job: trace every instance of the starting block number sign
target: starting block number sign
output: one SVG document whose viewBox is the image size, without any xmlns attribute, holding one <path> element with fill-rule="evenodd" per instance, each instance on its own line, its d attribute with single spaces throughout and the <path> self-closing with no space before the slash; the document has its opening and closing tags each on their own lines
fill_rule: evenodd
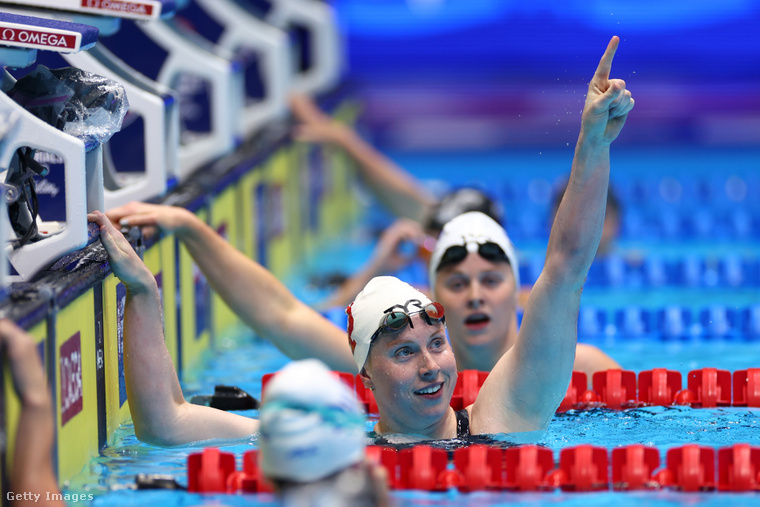
<svg viewBox="0 0 760 507">
<path fill-rule="evenodd" d="M 49 0 L 45 1 L 35 0 L 12 0 L 12 3 L 63 10 L 92 13 L 97 15 L 146 20 L 158 19 L 162 12 L 162 2 L 155 0 Z"/>
<path fill-rule="evenodd" d="M 54 50 L 58 52 L 78 52 L 81 48 L 82 35 L 78 32 L 42 27 L 0 21 L 0 44 L 7 46 L 40 49 Z"/>
</svg>

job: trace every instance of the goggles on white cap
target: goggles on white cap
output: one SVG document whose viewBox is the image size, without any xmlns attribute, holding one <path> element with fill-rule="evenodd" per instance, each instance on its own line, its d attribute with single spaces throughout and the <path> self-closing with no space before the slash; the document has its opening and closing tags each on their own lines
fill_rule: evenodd
<svg viewBox="0 0 760 507">
<path fill-rule="evenodd" d="M 407 301 L 404 305 L 394 305 L 393 307 L 386 309 L 383 316 L 380 320 L 377 330 L 370 339 L 371 343 L 377 336 L 383 332 L 397 332 L 404 328 L 407 324 L 414 329 L 411 316 L 415 314 L 420 314 L 428 325 L 435 325 L 445 322 L 444 311 L 443 306 L 439 303 L 433 302 L 423 307 L 421 302 L 416 299 Z M 410 312 L 407 308 L 411 306 L 417 310 Z"/>
<path fill-rule="evenodd" d="M 364 367 L 372 341 L 383 332 L 398 332 L 408 324 L 413 327 L 411 316 L 419 313 L 428 325 L 436 325 L 444 322 L 444 309 L 440 303 L 433 302 L 418 290 L 394 277 L 383 276 L 373 278 L 346 309 L 348 317 L 348 338 L 359 372 Z"/>
<path fill-rule="evenodd" d="M 457 264 L 466 258 L 468 253 L 476 252 L 485 259 L 492 262 L 507 261 L 513 273 L 516 287 L 520 285 L 517 254 L 503 227 L 494 220 L 481 212 L 469 212 L 460 215 L 446 223 L 438 239 L 429 264 L 429 277 L 431 288 L 435 288 L 436 274 L 442 265 Z"/>
<path fill-rule="evenodd" d="M 290 363 L 273 377 L 264 393 L 264 401 L 260 413 L 260 462 L 262 470 L 268 478 L 300 482 L 311 482 L 327 477 L 364 459 L 366 419 L 353 391 L 330 372 L 324 364 L 314 358 Z"/>
</svg>

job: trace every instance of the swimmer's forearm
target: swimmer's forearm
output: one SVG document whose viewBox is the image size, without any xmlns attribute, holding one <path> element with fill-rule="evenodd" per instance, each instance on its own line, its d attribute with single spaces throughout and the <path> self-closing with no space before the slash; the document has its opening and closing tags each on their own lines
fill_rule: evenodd
<svg viewBox="0 0 760 507">
<path fill-rule="evenodd" d="M 51 450 L 53 445 L 54 423 L 52 401 L 48 393 L 44 392 L 34 396 L 28 396 L 23 400 L 16 437 L 13 467 L 10 473 L 10 486 L 9 490 L 29 492 L 33 494 L 40 494 L 42 498 L 47 498 L 47 492 L 54 493 L 58 492 L 58 485 L 53 472 L 51 457 Z M 54 505 L 65 505 L 59 502 Z"/>
<path fill-rule="evenodd" d="M 581 133 L 576 148 L 570 178 L 552 227 L 547 252 L 546 264 L 548 269 L 547 274 L 555 283 L 563 281 L 580 287 L 583 283 L 597 250 L 601 236 L 605 212 L 610 170 L 610 158 L 609 143 L 590 141 Z"/>
<path fill-rule="evenodd" d="M 424 186 L 411 175 L 369 144 L 354 131 L 346 127 L 342 127 L 336 137 L 336 144 L 346 150 L 351 157 L 359 164 L 360 173 L 363 179 L 372 189 L 376 197 L 397 216 L 409 218 L 422 223 L 429 215 L 431 210 L 435 203 L 435 198 L 426 190 Z"/>
<path fill-rule="evenodd" d="M 153 294 L 148 291 L 137 294 L 128 294 L 125 310 L 124 339 L 124 363 L 127 392 L 136 435 L 141 441 L 155 445 L 170 446 L 211 439 L 221 438 L 226 439 L 247 437 L 256 431 L 258 423 L 251 419 L 217 410 L 190 404 L 184 398 L 176 372 L 162 334 L 159 296 L 157 290 Z"/>
<path fill-rule="evenodd" d="M 473 413 L 479 413 L 479 431 L 490 432 L 503 432 L 532 431 L 545 429 L 563 398 L 572 373 L 576 344 L 577 315 L 582 291 L 566 284 L 554 284 L 543 272 L 532 289 L 516 342 L 499 360 L 490 373 L 473 407 Z"/>
<path fill-rule="evenodd" d="M 260 336 L 270 341 L 291 359 L 301 359 L 315 357 L 325 362 L 329 367 L 343 371 L 354 371 L 355 367 L 344 332 L 333 325 L 312 309 L 300 301 L 269 271 L 236 249 L 207 225 L 192 215 L 183 224 L 179 236 L 212 287 L 235 313 Z"/>
<path fill-rule="evenodd" d="M 177 234 L 213 288 L 235 312 L 250 326 L 259 333 L 266 335 L 279 328 L 298 302 L 289 290 L 266 269 L 239 251 L 207 225 L 193 216 Z"/>
<path fill-rule="evenodd" d="M 124 331 L 123 348 L 125 380 L 130 409 L 137 437 L 143 442 L 161 444 L 175 429 L 171 423 L 174 419 L 176 410 L 184 401 L 176 371 L 164 340 L 160 300 L 158 290 L 154 283 L 153 289 L 135 293 L 128 290 L 124 313 Z"/>
<path fill-rule="evenodd" d="M 544 429 L 563 397 L 572 372 L 577 340 L 577 319 L 583 284 L 599 243 L 604 216 L 609 175 L 609 144 L 589 142 L 582 133 L 577 144 L 570 180 L 554 221 L 547 250 L 546 264 L 529 297 L 516 344 L 499 361 L 489 376 L 486 393 L 490 393 L 489 401 L 502 400 L 501 405 L 511 408 L 504 417 L 509 431 L 524 431 Z M 491 410 L 489 403 L 478 404 L 478 412 Z"/>
</svg>

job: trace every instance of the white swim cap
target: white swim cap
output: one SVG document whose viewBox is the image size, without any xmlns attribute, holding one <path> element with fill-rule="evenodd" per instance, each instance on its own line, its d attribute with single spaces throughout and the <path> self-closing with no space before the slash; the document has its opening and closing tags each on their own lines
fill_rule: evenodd
<svg viewBox="0 0 760 507">
<path fill-rule="evenodd" d="M 487 243 L 493 243 L 499 246 L 506 256 L 514 276 L 516 288 L 520 287 L 518 260 L 516 252 L 503 227 L 494 220 L 481 212 L 467 212 L 456 217 L 445 224 L 438 239 L 429 264 L 429 282 L 434 293 L 437 270 L 444 254 L 448 249 L 454 246 L 465 246 L 468 252 L 477 252 L 480 245 Z"/>
<path fill-rule="evenodd" d="M 409 313 L 420 311 L 431 302 L 429 298 L 408 284 L 392 276 L 373 277 L 346 310 L 348 318 L 348 338 L 357 367 L 361 371 L 368 357 L 372 337 L 378 329 L 381 319 L 389 309 L 397 305 L 408 308 Z M 419 307 L 415 304 L 409 307 L 408 303 L 414 300 L 419 301 Z"/>
<path fill-rule="evenodd" d="M 270 478 L 300 482 L 307 482 L 319 480 L 364 460 L 366 419 L 353 391 L 329 371 L 323 363 L 315 359 L 291 362 L 275 375 L 268 384 L 263 394 L 263 403 L 260 413 L 260 465 L 265 475 Z"/>
</svg>

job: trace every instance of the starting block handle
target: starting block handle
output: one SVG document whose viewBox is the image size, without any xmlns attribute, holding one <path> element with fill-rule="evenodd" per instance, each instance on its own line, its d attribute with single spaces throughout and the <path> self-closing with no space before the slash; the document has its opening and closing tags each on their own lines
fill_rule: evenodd
<svg viewBox="0 0 760 507">
<path fill-rule="evenodd" d="M 260 20 L 234 2 L 227 0 L 195 0 L 210 16 L 225 28 L 217 44 L 221 47 L 233 53 L 241 48 L 253 50 L 262 57 L 262 76 L 266 95 L 261 101 L 245 106 L 243 116 L 243 126 L 246 136 L 250 136 L 270 121 L 284 116 L 287 110 L 287 95 L 291 85 L 291 70 L 292 66 L 287 33 Z"/>
<path fill-rule="evenodd" d="M 171 20 L 152 23 L 138 23 L 137 27 L 169 54 L 160 71 L 156 81 L 173 89 L 179 77 L 184 74 L 198 76 L 210 83 L 210 103 L 211 129 L 208 134 L 198 134 L 192 142 L 179 145 L 179 168 L 177 178 L 181 183 L 196 170 L 230 152 L 236 145 L 242 132 L 242 121 L 241 113 L 244 94 L 244 87 L 242 69 L 237 62 L 215 53 L 214 46 L 203 41 L 197 40 Z"/>
<path fill-rule="evenodd" d="M 335 11 L 331 6 L 326 3 L 310 0 L 274 0 L 271 12 L 266 16 L 266 21 L 280 28 L 285 29 L 292 23 L 303 25 L 313 36 L 311 60 L 313 64 L 311 68 L 294 76 L 292 88 L 295 92 L 315 95 L 326 92 L 333 88 L 340 80 L 343 62 L 341 56 L 339 35 Z"/>
</svg>

